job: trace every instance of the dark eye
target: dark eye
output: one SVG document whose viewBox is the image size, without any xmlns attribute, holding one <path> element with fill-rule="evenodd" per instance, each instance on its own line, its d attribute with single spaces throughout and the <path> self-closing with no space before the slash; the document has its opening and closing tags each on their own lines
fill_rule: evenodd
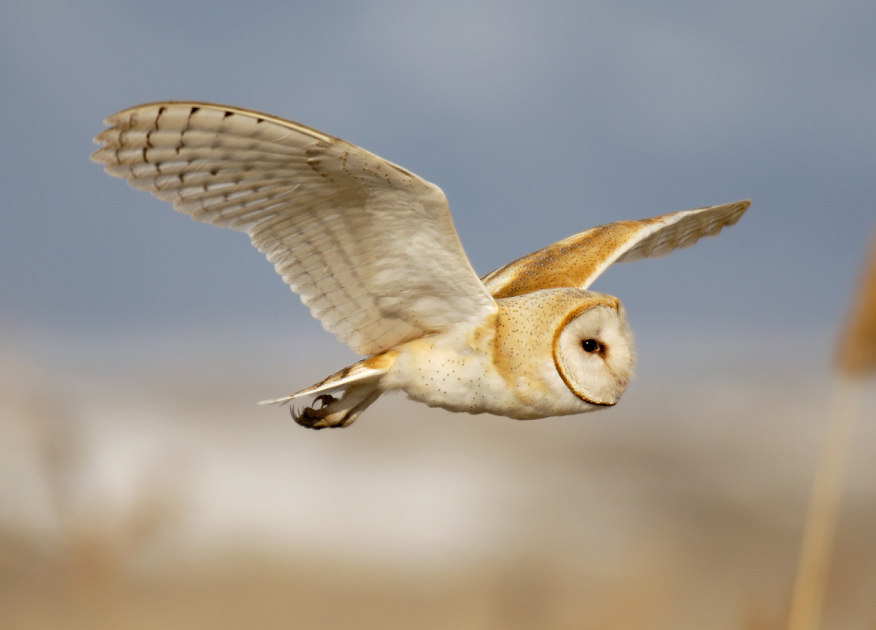
<svg viewBox="0 0 876 630">
<path fill-rule="evenodd" d="M 601 347 L 598 341 L 594 339 L 584 339 L 581 343 L 582 348 L 586 352 L 591 353 L 599 351 Z"/>
</svg>

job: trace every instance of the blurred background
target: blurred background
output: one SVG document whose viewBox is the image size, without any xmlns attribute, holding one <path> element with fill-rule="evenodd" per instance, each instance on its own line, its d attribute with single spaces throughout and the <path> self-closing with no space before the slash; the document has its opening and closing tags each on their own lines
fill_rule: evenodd
<svg viewBox="0 0 876 630">
<path fill-rule="evenodd" d="M 78 2 L 5 0 L 0 6 L 2 228 L 0 240 L 0 622 L 3 628 L 283 627 L 288 628 L 779 628 L 784 623 L 808 498 L 834 389 L 831 359 L 875 223 L 876 14 L 869 1 L 692 3 L 688 2 L 261 2 Z M 638 375 L 618 407 L 590 415 L 526 422 L 432 410 L 397 396 L 385 396 L 348 430 L 311 432 L 292 424 L 285 409 L 256 407 L 253 402 L 306 387 L 356 358 L 316 323 L 243 235 L 198 224 L 104 173 L 87 159 L 104 116 L 145 101 L 187 99 L 238 105 L 295 120 L 358 144 L 442 186 L 474 269 L 483 274 L 539 247 L 597 224 L 749 198 L 754 204 L 737 226 L 668 258 L 612 267 L 593 287 L 623 300 L 639 343 Z M 876 628 L 876 475 L 876 427 L 870 421 L 855 428 L 823 627 Z M 875 397 L 870 386 L 861 414 L 872 421 Z"/>
</svg>

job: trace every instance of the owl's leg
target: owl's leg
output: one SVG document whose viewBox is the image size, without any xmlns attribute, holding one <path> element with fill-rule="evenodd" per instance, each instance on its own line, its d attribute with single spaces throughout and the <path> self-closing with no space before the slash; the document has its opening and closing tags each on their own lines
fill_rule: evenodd
<svg viewBox="0 0 876 630">
<path fill-rule="evenodd" d="M 333 428 L 339 428 L 349 426 L 371 404 L 379 397 L 382 391 L 372 386 L 364 386 L 362 387 L 351 387 L 344 391 L 340 398 L 326 394 L 318 395 L 311 405 L 298 412 L 292 411 L 292 417 L 299 425 L 314 429 Z"/>
</svg>

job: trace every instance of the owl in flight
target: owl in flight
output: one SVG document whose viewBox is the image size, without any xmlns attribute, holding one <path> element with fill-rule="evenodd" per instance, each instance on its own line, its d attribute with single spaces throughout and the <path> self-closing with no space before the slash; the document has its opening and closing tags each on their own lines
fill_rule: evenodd
<svg viewBox="0 0 876 630">
<path fill-rule="evenodd" d="M 587 289 L 611 263 L 664 255 L 735 223 L 750 205 L 745 201 L 676 212 L 638 221 L 622 221 L 590 229 L 538 250 L 480 278 L 469 263 L 453 226 L 445 194 L 434 184 L 363 149 L 300 124 L 245 109 L 195 102 L 161 102 L 133 107 L 109 117 L 94 141 L 102 146 L 91 155 L 111 175 L 126 179 L 131 186 L 149 191 L 195 219 L 245 232 L 326 329 L 366 358 L 301 391 L 266 403 L 279 403 L 312 396 L 311 404 L 293 415 L 299 424 L 313 429 L 348 426 L 385 391 L 401 389 L 412 399 L 453 411 L 486 412 L 522 420 L 579 413 L 615 405 L 632 375 L 633 347 L 623 308 L 617 298 Z"/>
</svg>

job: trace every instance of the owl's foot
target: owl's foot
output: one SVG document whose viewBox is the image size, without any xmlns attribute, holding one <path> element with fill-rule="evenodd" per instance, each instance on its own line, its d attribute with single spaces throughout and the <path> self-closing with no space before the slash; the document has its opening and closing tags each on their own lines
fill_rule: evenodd
<svg viewBox="0 0 876 630">
<path fill-rule="evenodd" d="M 340 428 L 348 426 L 375 400 L 379 397 L 381 391 L 368 388 L 354 388 L 347 389 L 340 398 L 326 394 L 318 395 L 313 401 L 311 405 L 298 412 L 292 409 L 291 414 L 296 423 L 302 426 L 313 429 L 334 428 Z"/>
<path fill-rule="evenodd" d="M 316 429 L 345 426 L 339 423 L 330 423 L 329 417 L 331 414 L 331 405 L 339 400 L 333 396 L 326 394 L 316 396 L 311 405 L 298 412 L 294 408 L 290 408 L 290 412 L 295 422 L 302 426 L 309 428 Z"/>
</svg>

